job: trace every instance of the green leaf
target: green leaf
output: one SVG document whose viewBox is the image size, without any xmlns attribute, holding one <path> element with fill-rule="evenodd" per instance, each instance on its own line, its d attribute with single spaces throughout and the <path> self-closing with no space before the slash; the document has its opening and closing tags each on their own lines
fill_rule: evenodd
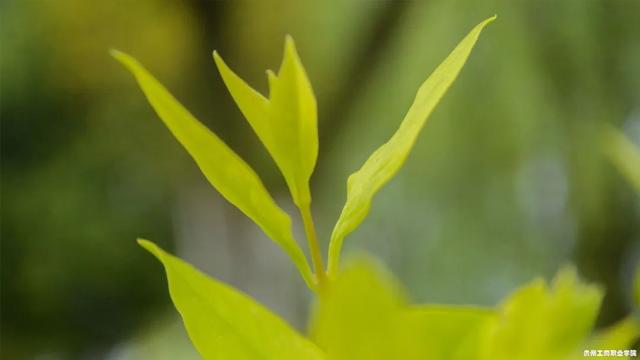
<svg viewBox="0 0 640 360">
<path fill-rule="evenodd" d="M 499 309 L 500 319 L 493 326 L 483 349 L 483 359 L 500 360 L 505 359 L 565 359 L 582 353 L 584 343 L 593 328 L 602 297 L 600 289 L 595 286 L 580 283 L 573 268 L 565 268 L 555 278 L 551 290 L 544 281 L 539 279 L 520 289 L 506 299 Z"/>
<path fill-rule="evenodd" d="M 497 318 L 495 310 L 469 306 L 455 306 L 421 305 L 402 312 L 400 323 L 406 333 L 410 333 L 409 344 L 403 347 L 414 351 L 405 358 L 412 359 L 465 360 L 478 359 L 480 349 L 485 339 L 487 331 Z"/>
<path fill-rule="evenodd" d="M 329 250 L 329 274 L 335 273 L 339 265 L 339 258 L 344 238 L 362 222 L 368 213 L 373 196 L 402 166 L 414 144 L 419 133 L 427 119 L 458 74 L 465 63 L 483 28 L 495 19 L 495 15 L 477 25 L 458 45 L 419 88 L 414 101 L 396 133 L 392 136 L 390 140 L 374 152 L 360 169 L 348 177 L 347 185 L 347 200 L 340 216 L 332 232 Z"/>
<path fill-rule="evenodd" d="M 295 204 L 301 208 L 309 205 L 311 199 L 309 187 L 309 181 L 314 169 L 318 154 L 317 109 L 316 101 L 309 81 L 298 55 L 292 38 L 287 35 L 282 63 L 278 75 L 267 70 L 270 93 L 269 100 L 252 88 L 231 70 L 214 50 L 213 57 L 225 84 L 241 111 L 273 158 L 285 178 Z"/>
<path fill-rule="evenodd" d="M 640 151 L 629 139 L 625 137 L 623 133 L 611 126 L 607 126 L 604 130 L 604 149 L 605 153 L 622 175 L 626 177 L 635 188 L 640 193 Z"/>
<path fill-rule="evenodd" d="M 468 360 L 477 355 L 484 331 L 495 318 L 495 313 L 491 310 L 462 306 L 407 306 L 403 289 L 391 277 L 372 262 L 362 259 L 348 265 L 320 294 L 319 303 L 311 323 L 311 333 L 313 338 L 326 352 L 330 359 L 361 359 L 374 360 L 401 359 L 405 360 L 432 359 L 446 360 L 451 359 Z"/>
<path fill-rule="evenodd" d="M 313 277 L 304 254 L 293 238 L 290 218 L 274 201 L 253 169 L 234 152 L 219 138 L 198 120 L 173 97 L 137 60 L 126 54 L 113 50 L 111 55 L 122 63 L 135 77 L 150 103 L 164 123 L 193 158 L 207 179 L 222 195 L 256 223 L 267 235 L 283 248 L 292 259 L 304 279 L 310 287 L 314 286 Z"/>
<path fill-rule="evenodd" d="M 600 331 L 594 335 L 584 347 L 584 349 L 629 349 L 634 343 L 636 341 L 640 339 L 640 319 L 632 315 L 605 329 Z M 576 359 L 582 356 L 582 354 L 576 354 Z"/>
<path fill-rule="evenodd" d="M 369 360 L 403 358 L 404 351 L 398 352 L 398 344 L 394 344 L 394 338 L 401 338 L 402 334 L 396 333 L 396 325 L 399 308 L 405 303 L 402 291 L 397 283 L 372 262 L 365 259 L 360 259 L 349 264 L 339 276 L 328 284 L 328 287 L 319 293 L 319 303 L 311 322 L 311 335 L 314 340 L 326 353 L 329 359 L 340 360 L 365 359 Z"/>
<path fill-rule="evenodd" d="M 324 359 L 323 353 L 312 343 L 292 329 L 287 323 L 247 296 L 234 289 L 203 274 L 184 261 L 164 251 L 150 241 L 139 239 L 139 244 L 157 258 L 164 266 L 168 280 L 170 295 L 174 304 L 181 316 L 191 341 L 204 359 L 271 359 L 275 360 Z"/>
</svg>

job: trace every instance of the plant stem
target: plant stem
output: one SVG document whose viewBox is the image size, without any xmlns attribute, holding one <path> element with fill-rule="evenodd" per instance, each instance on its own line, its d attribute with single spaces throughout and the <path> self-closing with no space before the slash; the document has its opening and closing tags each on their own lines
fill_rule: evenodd
<svg viewBox="0 0 640 360">
<path fill-rule="evenodd" d="M 305 231 L 312 260 L 320 288 L 326 280 L 326 277 L 320 248 L 317 239 L 316 232 L 311 212 L 310 205 L 300 207 L 301 216 L 304 224 Z"/>
</svg>

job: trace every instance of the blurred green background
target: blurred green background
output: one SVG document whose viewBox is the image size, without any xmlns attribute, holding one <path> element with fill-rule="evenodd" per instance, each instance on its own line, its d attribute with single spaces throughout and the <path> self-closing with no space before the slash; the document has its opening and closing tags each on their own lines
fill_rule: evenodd
<svg viewBox="0 0 640 360">
<path fill-rule="evenodd" d="M 238 73 L 263 92 L 267 87 L 265 69 L 279 67 L 285 33 L 293 34 L 319 102 L 320 157 L 312 182 L 314 209 L 323 246 L 346 198 L 345 179 L 396 129 L 421 82 L 475 24 L 497 12 L 499 19 L 484 32 L 465 69 L 430 119 L 404 169 L 376 198 L 369 218 L 346 242 L 346 254 L 368 251 L 381 258 L 406 285 L 415 302 L 494 304 L 515 287 L 538 275 L 549 277 L 563 264 L 575 263 L 584 278 L 599 283 L 608 291 L 598 325 L 607 325 L 629 312 L 631 273 L 640 258 L 640 197 L 600 153 L 600 124 L 612 123 L 640 145 L 640 0 L 435 1 L 260 1 L 138 0 L 134 1 L 28 0 L 0 2 L 1 96 L 1 358 L 10 359 L 196 359 L 169 299 L 161 266 L 134 243 L 137 236 L 149 238 L 179 254 L 208 273 L 252 295 L 302 330 L 311 298 L 291 263 L 272 242 L 210 187 L 193 162 L 156 117 L 130 75 L 107 54 L 112 46 L 136 56 L 194 113 L 254 167 L 284 209 L 293 209 L 282 177 L 229 96 L 210 56 L 215 48 Z"/>
</svg>

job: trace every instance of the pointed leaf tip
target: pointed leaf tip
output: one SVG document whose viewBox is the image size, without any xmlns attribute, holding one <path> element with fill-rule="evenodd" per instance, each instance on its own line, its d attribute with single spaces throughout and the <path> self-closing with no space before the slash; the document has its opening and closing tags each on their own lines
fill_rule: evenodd
<svg viewBox="0 0 640 360">
<path fill-rule="evenodd" d="M 217 50 L 213 50 L 212 55 L 217 66 L 220 66 L 219 62 L 220 63 L 224 63 L 223 59 L 222 58 L 218 52 Z"/>
<path fill-rule="evenodd" d="M 286 34 L 285 37 L 285 46 L 295 46 L 295 42 L 293 38 L 290 34 Z"/>
<path fill-rule="evenodd" d="M 134 58 L 122 52 L 114 52 L 114 57 L 124 65 L 134 76 L 151 105 L 165 125 L 193 158 L 205 177 L 220 194 L 252 220 L 273 240 L 283 248 L 291 258 L 308 285 L 313 288 L 313 278 L 304 254 L 294 239 L 291 228 L 291 221 L 287 213 L 282 210 L 268 192 L 261 180 L 254 170 L 215 134 L 199 121 L 150 73 Z M 149 243 L 141 242 L 141 246 L 150 249 Z"/>
<path fill-rule="evenodd" d="M 109 54 L 116 60 L 129 69 L 131 69 L 134 64 L 138 64 L 137 60 L 128 54 L 117 49 L 109 49 Z"/>
<path fill-rule="evenodd" d="M 433 72 L 420 87 L 411 106 L 396 133 L 384 144 L 373 153 L 361 168 L 350 176 L 347 181 L 347 200 L 332 233 L 329 248 L 329 261 L 328 270 L 330 274 L 335 274 L 338 268 L 341 249 L 345 237 L 361 224 L 368 213 L 374 196 L 398 171 L 402 167 L 426 121 L 448 89 L 457 77 L 468 58 L 483 28 L 497 17 L 494 15 L 475 26 L 438 67 Z"/>
<path fill-rule="evenodd" d="M 267 360 L 308 359 L 321 360 L 325 358 L 324 353 L 314 344 L 300 334 L 282 319 L 243 293 L 215 279 L 211 278 L 183 260 L 165 251 L 150 241 L 138 238 L 138 243 L 154 255 L 164 266 L 171 298 L 182 319 L 190 339 L 203 359 L 263 359 Z"/>
<path fill-rule="evenodd" d="M 141 238 L 137 238 L 136 241 L 141 247 L 145 247 L 148 245 L 146 244 L 150 242 L 151 241 Z"/>
<path fill-rule="evenodd" d="M 114 48 L 112 48 L 108 50 L 108 52 L 112 57 L 116 58 L 121 51 L 118 50 Z"/>
<path fill-rule="evenodd" d="M 225 84 L 237 105 L 273 159 L 283 175 L 292 195 L 294 202 L 297 206 L 308 206 L 311 200 L 309 181 L 316 163 L 318 148 L 317 121 L 317 107 L 312 88 L 296 50 L 293 37 L 286 35 L 282 62 L 277 73 L 267 72 L 269 83 L 269 99 L 265 97 L 250 86 L 227 66 L 222 59 L 214 52 L 214 60 Z"/>
<path fill-rule="evenodd" d="M 157 248 L 157 246 L 152 242 L 148 240 L 141 238 L 139 238 L 135 240 L 138 244 L 140 246 L 146 250 L 150 252 L 154 252 Z"/>
</svg>

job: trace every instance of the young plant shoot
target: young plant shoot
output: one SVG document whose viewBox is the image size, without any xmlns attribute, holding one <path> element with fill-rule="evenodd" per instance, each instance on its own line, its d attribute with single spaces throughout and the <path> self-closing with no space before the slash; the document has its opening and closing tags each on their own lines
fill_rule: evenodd
<svg viewBox="0 0 640 360">
<path fill-rule="evenodd" d="M 301 334 L 276 315 L 243 293 L 202 273 L 182 260 L 166 252 L 150 241 L 139 239 L 139 244 L 157 258 L 165 268 L 171 298 L 181 316 L 191 341 L 204 359 L 343 359 L 348 360 L 369 359 L 578 359 L 586 348 L 627 348 L 638 336 L 640 325 L 632 316 L 600 333 L 592 334 L 602 297 L 602 289 L 581 282 L 572 268 L 561 269 L 550 286 L 540 278 L 519 289 L 493 309 L 473 306 L 411 305 L 403 295 L 402 287 L 372 259 L 362 258 L 341 265 L 341 249 L 346 237 L 360 225 L 368 213 L 375 195 L 402 167 L 426 121 L 462 69 L 485 26 L 494 21 L 495 15 L 475 26 L 422 84 L 398 129 L 347 181 L 346 202 L 330 237 L 326 267 L 318 242 L 311 212 L 310 180 L 318 157 L 317 105 L 311 85 L 291 37 L 286 37 L 282 62 L 278 73 L 268 71 L 269 96 L 262 95 L 232 71 L 217 52 L 213 53 L 214 61 L 230 94 L 281 172 L 303 221 L 312 267 L 293 235 L 291 218 L 273 199 L 254 170 L 216 135 L 200 122 L 185 108 L 137 61 L 127 54 L 114 50 L 111 54 L 131 72 L 159 117 L 196 162 L 205 177 L 222 196 L 251 219 L 289 256 L 307 285 L 317 295 L 318 303 L 312 314 L 308 334 Z M 610 139 L 612 152 L 621 155 L 631 150 L 612 133 Z M 619 165 L 635 180 L 637 173 L 631 165 Z"/>
</svg>

